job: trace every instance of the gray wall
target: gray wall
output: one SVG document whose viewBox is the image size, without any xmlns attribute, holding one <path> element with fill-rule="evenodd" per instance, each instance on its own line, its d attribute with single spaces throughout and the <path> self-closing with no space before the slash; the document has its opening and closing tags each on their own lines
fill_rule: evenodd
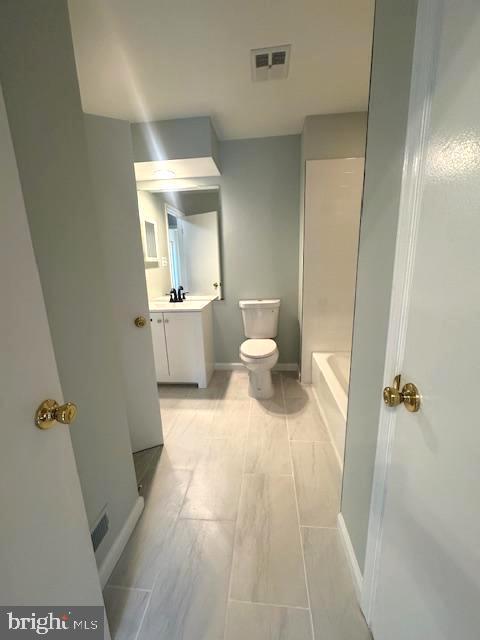
<svg viewBox="0 0 480 640">
<path fill-rule="evenodd" d="M 66 2 L 47 0 L 5 0 L 0 5 L 0 73 L 31 233 L 40 275 L 64 397 L 78 403 L 78 419 L 70 428 L 89 524 L 93 525 L 104 505 L 108 504 L 111 530 L 97 552 L 97 562 L 102 559 L 122 526 L 137 497 L 136 487 L 116 342 L 112 330 L 113 316 L 106 290 L 106 277 L 99 237 L 98 219 L 91 188 L 84 126 Z"/>
<path fill-rule="evenodd" d="M 365 152 L 366 131 L 367 123 L 367 112 L 352 112 L 348 113 L 306 116 L 302 134 L 302 160 L 356 157 L 363 157 Z"/>
<path fill-rule="evenodd" d="M 400 3 L 395 0 L 377 0 L 376 7 L 371 92 L 369 110 L 364 198 L 361 222 L 352 359 L 342 502 L 341 509 L 361 570 L 364 566 L 368 521 L 381 399 L 392 280 L 408 107 L 416 14 L 416 0 L 410 0 Z"/>
<path fill-rule="evenodd" d="M 298 330 L 297 307 L 298 285 L 298 209 L 300 153 L 300 135 L 219 142 L 222 173 L 220 182 L 224 300 L 214 304 L 216 362 L 239 362 L 239 346 L 244 337 L 238 301 L 243 298 L 280 297 L 281 301 L 278 342 L 281 362 L 287 363 L 298 362 Z"/>
</svg>

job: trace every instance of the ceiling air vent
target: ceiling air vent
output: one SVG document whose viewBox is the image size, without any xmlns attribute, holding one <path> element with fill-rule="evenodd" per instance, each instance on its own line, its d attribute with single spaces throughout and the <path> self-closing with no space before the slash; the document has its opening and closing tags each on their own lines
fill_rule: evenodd
<svg viewBox="0 0 480 640">
<path fill-rule="evenodd" d="M 289 67 L 290 53 L 291 45 L 283 45 L 273 47 L 251 50 L 251 57 L 252 77 L 253 81 L 262 81 L 286 78 L 288 74 Z"/>
</svg>

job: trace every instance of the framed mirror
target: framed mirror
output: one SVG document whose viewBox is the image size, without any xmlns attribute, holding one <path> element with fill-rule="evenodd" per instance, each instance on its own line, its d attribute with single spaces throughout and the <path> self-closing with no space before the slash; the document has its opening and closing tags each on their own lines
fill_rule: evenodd
<svg viewBox="0 0 480 640">
<path fill-rule="evenodd" d="M 165 296 L 171 288 L 178 289 L 181 285 L 190 297 L 209 297 L 222 299 L 222 283 L 220 245 L 220 193 L 218 185 L 201 188 L 151 192 L 142 190 L 138 192 L 139 212 L 142 230 L 142 238 L 149 299 Z"/>
</svg>

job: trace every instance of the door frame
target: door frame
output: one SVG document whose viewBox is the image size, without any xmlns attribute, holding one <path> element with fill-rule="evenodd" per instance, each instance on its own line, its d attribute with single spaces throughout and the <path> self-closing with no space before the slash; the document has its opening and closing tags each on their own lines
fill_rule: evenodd
<svg viewBox="0 0 480 640">
<path fill-rule="evenodd" d="M 417 14 L 408 116 L 397 233 L 384 373 L 384 385 L 390 385 L 395 375 L 402 371 L 405 349 L 410 300 L 413 278 L 418 229 L 421 208 L 426 155 L 430 125 L 432 97 L 435 85 L 443 0 L 419 0 Z M 361 594 L 361 606 L 367 622 L 371 626 L 374 614 L 383 536 L 385 498 L 388 490 L 388 475 L 395 435 L 397 413 L 384 406 L 378 389 L 381 404 L 370 508 L 364 573 Z"/>
</svg>

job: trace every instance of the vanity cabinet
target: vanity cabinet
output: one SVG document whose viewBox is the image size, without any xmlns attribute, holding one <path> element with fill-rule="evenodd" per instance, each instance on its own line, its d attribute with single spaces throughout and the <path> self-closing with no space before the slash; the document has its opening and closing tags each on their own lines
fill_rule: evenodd
<svg viewBox="0 0 480 640">
<path fill-rule="evenodd" d="M 207 387 L 214 370 L 213 335 L 212 318 L 212 305 L 210 304 L 198 311 L 151 311 L 150 315 L 157 382 L 162 383 L 196 383 L 201 388 Z"/>
</svg>

